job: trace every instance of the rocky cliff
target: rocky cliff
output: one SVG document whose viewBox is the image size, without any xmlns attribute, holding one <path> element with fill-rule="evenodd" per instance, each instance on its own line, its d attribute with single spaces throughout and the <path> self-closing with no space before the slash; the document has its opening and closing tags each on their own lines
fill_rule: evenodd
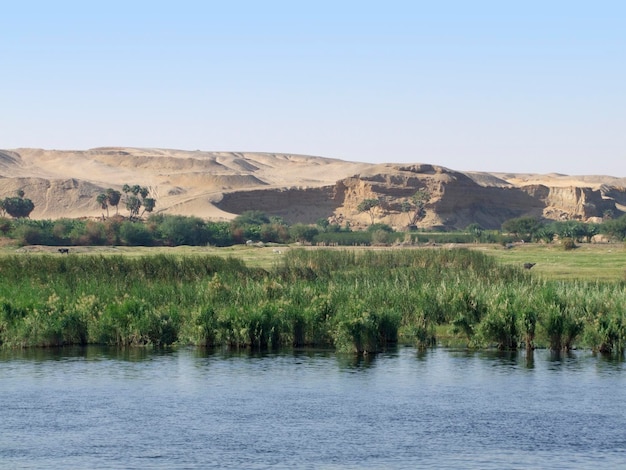
<svg viewBox="0 0 626 470">
<path fill-rule="evenodd" d="M 360 174 L 339 180 L 331 187 L 282 191 L 270 190 L 242 191 L 228 195 L 217 205 L 224 210 L 238 212 L 245 207 L 264 211 L 282 216 L 291 222 L 315 222 L 320 216 L 339 223 L 349 222 L 351 226 L 364 228 L 371 223 L 369 215 L 358 211 L 358 204 L 365 199 L 378 199 L 382 203 L 373 210 L 376 222 L 386 223 L 399 229 L 410 223 L 410 215 L 402 211 L 402 203 L 409 200 L 419 190 L 426 190 L 431 197 L 427 204 L 425 218 L 419 222 L 422 227 L 448 229 L 463 228 L 472 223 L 477 223 L 486 228 L 499 228 L 503 222 L 511 218 L 526 216 L 557 220 L 599 220 L 610 211 L 615 217 L 624 214 L 625 187 L 602 185 L 598 188 L 539 184 L 516 186 L 507 181 L 488 174 L 467 174 L 432 165 L 374 165 Z M 294 206 L 300 207 L 298 211 L 292 211 Z"/>
</svg>

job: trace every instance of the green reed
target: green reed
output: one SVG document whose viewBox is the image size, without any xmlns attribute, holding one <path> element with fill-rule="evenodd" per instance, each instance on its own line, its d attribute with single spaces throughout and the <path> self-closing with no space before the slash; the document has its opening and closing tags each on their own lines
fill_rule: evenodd
<svg viewBox="0 0 626 470">
<path fill-rule="evenodd" d="M 558 350 L 582 346 L 606 353 L 622 353 L 626 342 L 626 290 L 623 283 L 558 282 L 536 279 L 522 269 L 503 265 L 479 252 L 461 249 L 428 249 L 420 250 L 290 250 L 272 269 L 249 268 L 239 260 L 214 256 L 181 256 L 161 255 L 136 257 L 76 255 L 62 256 L 13 256 L 0 258 L 0 343 L 5 347 L 50 346 L 69 344 L 105 344 L 128 346 L 182 344 L 262 349 L 286 346 L 329 346 L 345 352 L 376 352 L 397 342 L 409 342 L 422 349 L 437 344 L 437 332 L 443 331 L 470 347 L 496 347 L 502 349 L 542 346 Z"/>
</svg>

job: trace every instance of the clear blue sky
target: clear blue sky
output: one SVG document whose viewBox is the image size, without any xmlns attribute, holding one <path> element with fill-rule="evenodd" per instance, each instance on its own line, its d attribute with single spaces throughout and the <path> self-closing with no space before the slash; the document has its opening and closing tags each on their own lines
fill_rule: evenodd
<svg viewBox="0 0 626 470">
<path fill-rule="evenodd" d="M 288 152 L 370 162 L 417 162 L 437 164 L 460 170 L 626 175 L 626 1 L 529 0 L 346 1 L 336 0 L 243 1 L 22 0 L 2 2 L 0 36 L 0 148 L 37 147 L 52 149 L 84 149 L 102 146 L 125 146 L 234 151 Z"/>
</svg>

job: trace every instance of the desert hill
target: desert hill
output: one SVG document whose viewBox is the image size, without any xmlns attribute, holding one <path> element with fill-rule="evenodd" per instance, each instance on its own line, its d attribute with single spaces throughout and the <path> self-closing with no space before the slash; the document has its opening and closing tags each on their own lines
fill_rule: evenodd
<svg viewBox="0 0 626 470">
<path fill-rule="evenodd" d="M 431 164 L 372 164 L 301 155 L 245 152 L 215 152 L 106 147 L 80 151 L 29 149 L 0 150 L 0 198 L 14 195 L 19 188 L 36 204 L 31 218 L 52 219 L 64 217 L 103 217 L 95 196 L 109 188 L 121 190 L 124 184 L 148 186 L 157 202 L 155 212 L 189 215 L 216 220 L 229 220 L 245 210 L 255 209 L 282 216 L 286 221 L 312 223 L 322 218 L 363 228 L 370 223 L 370 216 L 357 212 L 358 203 L 367 198 L 377 198 L 382 202 L 375 212 L 376 220 L 400 228 L 408 224 L 407 214 L 402 212 L 400 205 L 419 189 L 427 189 L 431 195 L 422 226 L 449 228 L 462 228 L 475 221 L 486 228 L 496 228 L 509 218 L 530 215 L 552 219 L 596 220 L 610 211 L 617 217 L 626 211 L 626 179 L 607 176 L 583 176 L 460 172 Z M 121 203 L 120 213 L 127 213 Z"/>
</svg>

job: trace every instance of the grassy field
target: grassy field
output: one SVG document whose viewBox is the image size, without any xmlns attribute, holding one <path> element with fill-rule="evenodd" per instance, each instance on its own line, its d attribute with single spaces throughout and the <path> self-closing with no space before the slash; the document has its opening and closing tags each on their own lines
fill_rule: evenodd
<svg viewBox="0 0 626 470">
<path fill-rule="evenodd" d="M 522 266 L 527 262 L 536 264 L 530 272 L 535 276 L 540 276 L 547 279 L 560 280 L 617 281 L 626 280 L 626 245 L 619 243 L 613 244 L 579 244 L 575 250 L 565 251 L 560 245 L 530 244 L 520 244 L 508 249 L 495 245 L 485 245 L 474 248 L 495 257 L 503 263 Z"/>
<path fill-rule="evenodd" d="M 626 244 L 619 243 L 605 244 L 579 244 L 575 250 L 565 251 L 560 245 L 533 244 L 527 243 L 508 248 L 495 244 L 476 245 L 470 244 L 458 244 L 454 245 L 480 251 L 495 258 L 503 264 L 521 266 L 527 262 L 536 264 L 531 271 L 532 275 L 547 279 L 557 280 L 614 281 L 626 280 Z M 183 246 L 175 247 L 70 247 L 70 254 L 85 255 L 89 254 L 108 255 L 143 256 L 153 254 L 168 254 L 185 256 L 197 254 L 239 258 L 250 267 L 272 268 L 284 254 L 295 247 L 291 246 L 251 246 L 238 245 L 224 248 Z M 0 249 L 0 255 L 57 253 L 58 247 L 32 246 L 19 248 L 6 246 Z M 352 248 L 338 247 L 324 249 L 335 250 L 396 250 L 392 247 L 358 247 Z M 449 249 L 452 245 L 440 245 L 439 249 Z M 414 249 L 433 249 L 433 247 L 421 248 Z M 308 249 L 318 249 L 313 246 Z"/>
</svg>

